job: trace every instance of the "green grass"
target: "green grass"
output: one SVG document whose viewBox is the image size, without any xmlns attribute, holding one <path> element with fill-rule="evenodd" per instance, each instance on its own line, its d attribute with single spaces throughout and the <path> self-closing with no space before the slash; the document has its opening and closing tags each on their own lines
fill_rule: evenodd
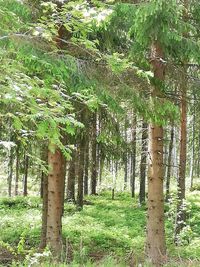
<svg viewBox="0 0 200 267">
<path fill-rule="evenodd" d="M 127 266 L 130 261 L 134 259 L 134 263 L 136 266 L 142 261 L 143 266 L 151 266 L 144 263 L 144 252 L 146 216 L 146 207 L 139 207 L 137 199 L 131 199 L 128 193 L 123 193 L 117 194 L 115 200 L 111 200 L 111 192 L 105 192 L 100 195 L 87 198 L 93 205 L 86 205 L 82 211 L 77 211 L 73 204 L 65 204 L 65 208 L 63 222 L 63 240 L 70 246 L 73 260 L 72 266 Z M 33 258 L 38 249 L 38 245 L 40 240 L 41 214 L 41 203 L 39 198 L 35 197 L 19 197 L 15 198 L 0 198 L 0 245 L 8 248 L 23 257 L 29 254 Z M 175 206 L 171 205 L 166 208 L 168 218 L 166 218 L 166 237 L 169 256 L 172 260 L 165 266 L 200 266 L 199 258 L 200 260 L 200 192 L 194 191 L 188 194 L 189 207 L 188 228 L 182 235 L 182 245 L 178 247 L 173 246 L 173 219 Z M 41 257 L 36 254 L 36 258 Z"/>
</svg>

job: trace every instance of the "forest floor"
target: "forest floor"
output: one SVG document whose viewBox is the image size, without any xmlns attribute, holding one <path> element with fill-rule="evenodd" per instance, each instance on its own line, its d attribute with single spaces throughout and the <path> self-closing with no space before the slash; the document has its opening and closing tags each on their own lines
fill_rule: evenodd
<svg viewBox="0 0 200 267">
<path fill-rule="evenodd" d="M 65 204 L 63 223 L 63 239 L 65 245 L 63 251 L 63 260 L 64 264 L 59 266 L 104 266 L 108 267 L 117 266 L 151 266 L 144 262 L 144 250 L 146 215 L 146 207 L 139 207 L 137 199 L 131 199 L 128 193 L 120 193 L 116 194 L 115 200 L 111 200 L 111 192 L 105 192 L 100 195 L 88 197 L 88 202 L 82 211 L 77 211 L 75 205 L 66 203 Z M 38 252 L 38 247 L 40 240 L 41 214 L 41 200 L 37 197 L 18 197 L 16 198 L 0 198 L 0 266 L 42 266 L 51 266 L 48 261 L 51 257 L 48 250 L 43 253 Z M 165 208 L 166 220 L 166 237 L 169 260 L 166 266 L 200 266 L 200 191 L 193 191 L 188 194 L 187 210 L 188 216 L 187 226 L 180 236 L 180 246 L 175 247 L 173 243 L 174 218 L 176 207 L 176 202 L 174 198 Z M 65 262 L 72 261 L 69 265 Z"/>
</svg>

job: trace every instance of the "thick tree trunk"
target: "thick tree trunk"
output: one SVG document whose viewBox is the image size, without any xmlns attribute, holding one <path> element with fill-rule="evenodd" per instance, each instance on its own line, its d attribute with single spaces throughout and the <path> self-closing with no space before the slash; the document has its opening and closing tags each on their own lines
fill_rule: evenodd
<svg viewBox="0 0 200 267">
<path fill-rule="evenodd" d="M 53 144 L 49 144 L 48 159 L 49 168 L 48 181 L 48 201 L 47 224 L 47 237 L 46 235 L 47 244 L 50 248 L 52 252 L 55 257 L 59 258 L 62 248 L 62 219 L 63 207 L 64 175 L 64 158 L 62 153 L 58 147 Z"/>
<path fill-rule="evenodd" d="M 8 196 L 11 197 L 12 193 L 12 187 L 13 171 L 13 161 L 14 157 L 13 152 L 13 147 L 10 147 L 9 152 L 9 156 L 8 171 Z"/>
<path fill-rule="evenodd" d="M 28 173 L 29 163 L 29 159 L 28 154 L 27 156 L 25 151 L 24 160 L 24 173 L 23 188 L 23 196 L 27 196 L 28 192 L 28 188 L 27 190 L 28 184 Z"/>
<path fill-rule="evenodd" d="M 75 203 L 75 183 L 76 173 L 75 171 L 77 159 L 76 154 L 76 150 L 72 151 L 71 160 L 69 163 L 69 166 L 67 180 L 67 188 L 66 197 L 67 201 L 69 201 Z"/>
<path fill-rule="evenodd" d="M 149 127 L 149 160 L 148 183 L 148 201 L 147 224 L 147 238 L 146 251 L 149 258 L 151 262 L 157 266 L 161 265 L 164 262 L 166 254 L 165 236 L 164 221 L 164 205 L 163 182 L 163 127 L 159 126 L 152 122 Z M 152 45 L 151 56 L 151 62 L 153 69 L 155 78 L 160 81 L 164 81 L 164 71 L 165 67 L 162 60 L 164 57 L 161 47 L 158 41 Z M 161 95 L 160 91 L 158 87 L 154 87 L 151 94 L 152 98 L 156 97 L 157 98 Z"/>
<path fill-rule="evenodd" d="M 172 124 L 171 128 L 170 139 L 168 153 L 167 169 L 166 184 L 166 194 L 165 199 L 167 203 L 169 199 L 170 189 L 171 172 L 172 168 L 172 152 L 173 148 L 174 134 L 174 127 Z"/>
<path fill-rule="evenodd" d="M 91 128 L 92 134 L 92 139 L 91 143 L 92 149 L 92 155 L 91 176 L 91 194 L 94 195 L 96 194 L 97 178 L 97 144 L 96 140 L 97 136 L 97 129 L 96 125 L 97 121 L 97 115 L 95 111 L 92 116 L 92 122 L 91 120 L 92 130 Z"/>
<path fill-rule="evenodd" d="M 187 104 L 186 100 L 187 94 L 187 80 L 186 82 L 187 69 L 184 70 L 185 74 L 183 80 L 181 95 L 181 102 L 180 106 L 181 110 L 181 119 L 180 140 L 180 150 L 179 167 L 178 188 L 178 195 L 177 193 L 178 198 L 177 211 L 176 217 L 175 236 L 175 243 L 178 243 L 178 236 L 181 231 L 185 225 L 186 215 L 184 207 L 185 195 L 185 186 L 186 166 L 187 146 Z"/>
<path fill-rule="evenodd" d="M 145 203 L 145 197 L 146 179 L 146 174 L 147 156 L 148 148 L 147 144 L 148 140 L 148 125 L 147 123 L 143 121 L 142 128 L 142 145 L 141 154 L 140 171 L 140 183 L 139 200 L 141 205 Z"/>
<path fill-rule="evenodd" d="M 132 142 L 131 159 L 131 195 L 133 199 L 135 196 L 135 184 L 136 168 L 136 128 L 137 122 L 136 117 L 137 116 L 133 115 L 134 116 L 133 120 L 132 131 Z"/>
</svg>

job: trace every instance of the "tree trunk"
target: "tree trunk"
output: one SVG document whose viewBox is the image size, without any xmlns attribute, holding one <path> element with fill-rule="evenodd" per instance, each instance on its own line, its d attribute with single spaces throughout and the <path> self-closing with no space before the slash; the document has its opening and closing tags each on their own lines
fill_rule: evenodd
<svg viewBox="0 0 200 267">
<path fill-rule="evenodd" d="M 64 158 L 62 153 L 58 147 L 53 144 L 49 144 L 48 159 L 49 168 L 48 181 L 48 202 L 47 225 L 47 238 L 46 236 L 47 244 L 55 257 L 59 258 L 62 248 L 62 219 L 63 207 L 64 175 Z"/>
<path fill-rule="evenodd" d="M 83 207 L 83 186 L 84 168 L 85 154 L 86 142 L 85 138 L 86 134 L 86 128 L 85 131 L 81 131 L 79 139 L 78 148 L 79 161 L 78 168 L 78 188 L 77 201 L 77 205 L 78 209 L 82 209 Z M 87 120 L 87 115 L 86 110 L 83 109 L 81 112 L 81 119 L 80 117 L 81 122 L 85 125 Z"/>
<path fill-rule="evenodd" d="M 28 192 L 27 190 L 28 182 L 28 171 L 29 163 L 29 159 L 28 154 L 27 156 L 25 152 L 24 159 L 24 173 L 23 188 L 23 196 L 27 196 Z"/>
<path fill-rule="evenodd" d="M 148 183 L 148 201 L 147 224 L 147 244 L 146 248 L 147 254 L 151 262 L 157 266 L 161 265 L 164 262 L 166 254 L 165 236 L 164 221 L 164 205 L 163 182 L 163 127 L 159 126 L 154 123 L 150 123 L 149 130 L 149 160 Z M 164 71 L 165 67 L 163 63 L 164 54 L 160 45 L 157 40 L 152 46 L 151 55 L 151 62 L 154 73 L 155 78 L 160 81 L 164 81 Z M 151 96 L 152 98 L 161 96 L 160 89 L 156 86 L 152 89 Z"/>
<path fill-rule="evenodd" d="M 88 195 L 88 188 L 89 172 L 89 139 L 87 134 L 86 141 L 85 156 L 84 172 L 84 195 Z"/>
<path fill-rule="evenodd" d="M 13 155 L 14 157 L 13 152 L 13 147 L 10 147 L 9 152 L 9 156 L 8 171 L 8 196 L 11 197 L 12 193 L 12 187 L 13 171 Z"/>
<path fill-rule="evenodd" d="M 41 185 L 41 190 L 42 194 L 41 194 L 43 206 L 42 207 L 42 222 L 41 235 L 40 248 L 43 249 L 46 247 L 47 226 L 47 222 L 48 206 L 48 175 L 43 171 L 42 170 Z M 46 166 L 48 163 L 48 152 L 47 147 L 44 147 L 42 153 L 42 159 L 45 163 Z"/>
<path fill-rule="evenodd" d="M 187 73 L 187 69 L 185 69 L 184 72 L 185 74 L 183 78 L 183 81 L 181 93 L 181 101 L 180 105 L 181 111 L 181 119 L 180 140 L 180 149 L 179 168 L 178 187 L 178 191 L 177 195 L 178 197 L 177 212 L 176 217 L 175 236 L 175 243 L 178 243 L 178 236 L 181 231 L 185 225 L 186 215 L 184 207 L 185 193 L 185 183 L 186 169 L 187 143 L 187 104 L 186 100 L 187 96 L 187 77 L 186 79 Z"/>
<path fill-rule="evenodd" d="M 147 144 L 148 140 L 148 125 L 147 123 L 143 121 L 142 128 L 142 145 L 141 154 L 140 171 L 140 183 L 139 200 L 141 205 L 145 203 L 145 196 L 146 178 L 146 173 L 147 155 L 148 149 Z"/>
<path fill-rule="evenodd" d="M 19 145 L 17 142 L 16 153 L 16 170 L 15 185 L 15 196 L 17 196 L 19 192 L 18 193 L 19 181 L 19 170 L 20 160 L 19 149 Z"/>
<path fill-rule="evenodd" d="M 137 122 L 136 117 L 137 116 L 133 115 L 134 116 L 133 120 L 132 135 L 132 142 L 131 159 L 131 195 L 133 199 L 135 196 L 135 184 L 136 168 L 136 126 Z"/>
<path fill-rule="evenodd" d="M 96 140 L 97 136 L 97 127 L 96 129 L 97 115 L 95 111 L 92 116 L 92 122 L 91 120 L 92 130 L 91 128 L 92 134 L 92 139 L 91 143 L 92 149 L 92 155 L 91 176 L 91 193 L 92 195 L 96 195 L 97 176 L 97 144 Z"/>
<path fill-rule="evenodd" d="M 171 172 L 172 168 L 172 152 L 173 148 L 174 134 L 174 127 L 172 124 L 171 129 L 170 138 L 168 154 L 167 168 L 166 185 L 166 195 L 165 199 L 167 203 L 169 199 L 170 189 Z"/>
<path fill-rule="evenodd" d="M 71 157 L 71 161 L 69 163 L 69 167 L 67 181 L 67 188 L 66 197 L 67 201 L 69 201 L 75 203 L 75 181 L 76 173 L 75 171 L 77 159 L 76 154 L 77 154 L 75 150 L 73 150 L 72 153 Z"/>
<path fill-rule="evenodd" d="M 195 150 L 195 124 L 196 120 L 194 119 L 196 119 L 195 114 L 196 110 L 195 112 L 195 102 L 194 104 L 194 110 L 192 126 L 192 150 L 191 155 L 190 170 L 190 190 L 194 189 L 193 188 L 194 171 L 194 166 Z"/>
</svg>

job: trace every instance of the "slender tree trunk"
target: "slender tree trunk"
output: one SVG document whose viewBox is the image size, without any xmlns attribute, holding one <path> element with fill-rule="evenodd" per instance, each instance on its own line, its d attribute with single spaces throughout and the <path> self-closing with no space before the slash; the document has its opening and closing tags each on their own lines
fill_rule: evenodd
<svg viewBox="0 0 200 267">
<path fill-rule="evenodd" d="M 89 173 L 89 139 L 87 134 L 86 141 L 85 156 L 84 172 L 84 195 L 88 195 L 88 189 Z"/>
<path fill-rule="evenodd" d="M 13 147 L 10 147 L 9 152 L 9 157 L 8 172 L 8 194 L 10 198 L 12 194 L 12 187 L 13 171 L 13 162 L 14 156 L 13 151 Z"/>
<path fill-rule="evenodd" d="M 77 201 L 77 205 L 78 209 L 82 209 L 83 207 L 83 186 L 84 168 L 85 155 L 86 143 L 86 138 L 85 140 L 86 132 L 86 128 L 85 131 L 82 131 L 79 138 L 78 149 L 79 160 L 78 173 L 78 188 Z M 86 110 L 83 109 L 81 113 L 81 117 L 80 119 L 83 124 L 86 125 L 87 118 L 87 114 Z"/>
<path fill-rule="evenodd" d="M 20 162 L 19 147 L 19 143 L 17 143 L 16 152 L 16 170 L 15 185 L 15 196 L 17 196 L 19 192 L 18 193 L 19 183 L 19 168 Z"/>
<path fill-rule="evenodd" d="M 72 153 L 71 157 L 71 161 L 69 162 L 69 166 L 67 180 L 67 188 L 66 197 L 67 201 L 69 201 L 75 203 L 75 181 L 76 173 L 75 171 L 77 159 L 76 154 L 77 154 L 75 150 L 73 150 Z"/>
<path fill-rule="evenodd" d="M 169 199 L 170 189 L 171 172 L 172 168 L 172 152 L 173 148 L 174 134 L 174 127 L 172 124 L 171 128 L 170 139 L 168 153 L 167 171 L 166 182 L 166 198 L 165 196 L 166 201 L 167 203 Z"/>
<path fill-rule="evenodd" d="M 180 140 L 180 150 L 179 167 L 178 188 L 178 195 L 177 193 L 178 198 L 177 211 L 176 217 L 175 236 L 175 243 L 178 243 L 178 236 L 181 231 L 185 225 L 186 215 L 184 207 L 185 195 L 185 186 L 186 166 L 187 146 L 187 104 L 186 100 L 187 96 L 187 83 L 186 79 L 187 71 L 185 68 L 184 73 L 185 71 L 185 77 L 183 77 L 183 81 L 181 95 L 181 102 L 180 106 L 181 110 L 181 119 Z"/>
<path fill-rule="evenodd" d="M 165 236 L 164 221 L 164 205 L 163 182 L 163 127 L 159 126 L 152 122 L 149 127 L 149 160 L 148 183 L 148 201 L 147 224 L 147 236 L 146 251 L 149 258 L 151 262 L 157 266 L 161 265 L 164 262 L 166 254 Z M 161 46 L 157 40 L 152 46 L 151 55 L 151 62 L 154 73 L 155 78 L 160 81 L 164 81 L 164 73 L 165 67 L 162 60 L 164 56 Z M 152 98 L 161 96 L 160 89 L 156 86 L 152 89 L 151 96 Z"/>
<path fill-rule="evenodd" d="M 97 144 L 96 140 L 97 136 L 97 127 L 96 129 L 97 115 L 95 111 L 92 116 L 92 139 L 91 143 L 92 149 L 92 155 L 91 176 L 91 194 L 94 195 L 96 194 L 97 176 Z"/>
<path fill-rule="evenodd" d="M 131 195 L 133 199 L 135 196 L 135 184 L 136 168 L 136 128 L 137 122 L 135 114 L 133 119 L 132 136 L 132 143 L 131 160 Z"/>
<path fill-rule="evenodd" d="M 146 172 L 147 158 L 148 146 L 147 148 L 148 130 L 148 124 L 144 121 L 143 120 L 142 129 L 142 145 L 141 154 L 140 171 L 140 183 L 139 200 L 141 205 L 145 203 L 145 196 L 146 178 Z"/>
<path fill-rule="evenodd" d="M 194 166 L 195 150 L 195 124 L 196 122 L 195 111 L 196 113 L 195 108 L 195 103 L 194 106 L 194 112 L 193 117 L 192 132 L 192 150 L 191 155 L 190 170 L 190 190 L 194 189 L 193 188 L 194 171 Z"/>
<path fill-rule="evenodd" d="M 28 174 L 29 162 L 29 158 L 25 153 L 24 158 L 24 173 L 23 188 L 23 196 L 27 196 L 28 192 L 27 188 L 28 184 Z"/>
<path fill-rule="evenodd" d="M 114 200 L 115 196 L 116 184 L 117 178 L 117 174 L 118 166 L 117 162 L 113 162 L 112 179 L 113 177 L 112 186 L 112 200 Z"/>
<path fill-rule="evenodd" d="M 47 237 L 46 235 L 47 244 L 50 248 L 52 252 L 55 257 L 59 258 L 62 248 L 62 224 L 63 202 L 63 196 L 64 186 L 63 188 L 64 180 L 64 160 L 63 155 L 59 148 L 53 144 L 49 144 L 48 159 L 49 168 L 48 181 L 48 201 L 47 224 Z"/>
<path fill-rule="evenodd" d="M 42 222 L 41 235 L 40 248 L 43 249 L 46 247 L 46 243 L 47 227 L 47 223 L 48 205 L 48 175 L 43 171 L 42 170 L 41 185 L 41 190 L 42 194 L 41 194 L 43 206 L 42 207 Z M 48 165 L 48 152 L 47 147 L 46 145 L 43 149 L 42 154 L 42 160 L 44 161 L 45 165 Z"/>
<path fill-rule="evenodd" d="M 125 145 L 126 147 L 125 146 L 124 159 L 124 190 L 128 189 L 127 188 L 128 176 L 128 159 L 127 144 L 127 117 L 125 120 L 125 130 L 124 128 L 125 132 L 124 131 L 125 135 Z"/>
</svg>

